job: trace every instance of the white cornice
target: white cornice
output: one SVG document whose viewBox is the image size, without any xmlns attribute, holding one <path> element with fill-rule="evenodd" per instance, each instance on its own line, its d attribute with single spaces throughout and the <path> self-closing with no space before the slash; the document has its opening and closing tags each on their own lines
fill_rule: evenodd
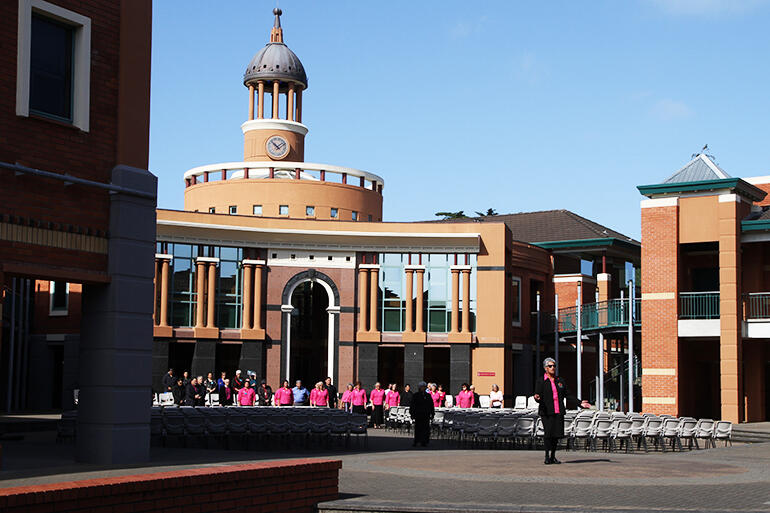
<svg viewBox="0 0 770 513">
<path fill-rule="evenodd" d="M 244 122 L 241 126 L 243 133 L 245 134 L 250 131 L 259 130 L 284 130 L 299 134 L 303 136 L 308 133 L 308 128 L 301 123 L 293 121 L 277 119 L 257 119 Z"/>
</svg>

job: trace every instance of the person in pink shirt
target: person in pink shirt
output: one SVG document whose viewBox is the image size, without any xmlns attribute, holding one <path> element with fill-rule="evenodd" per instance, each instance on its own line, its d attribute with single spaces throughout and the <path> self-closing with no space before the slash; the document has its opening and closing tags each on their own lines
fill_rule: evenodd
<svg viewBox="0 0 770 513">
<path fill-rule="evenodd" d="M 438 386 L 438 390 L 437 390 L 440 397 L 439 407 L 443 407 L 445 405 L 446 393 L 443 389 L 443 385 L 439 384 Z"/>
<path fill-rule="evenodd" d="M 386 400 L 386 405 L 388 409 L 393 407 L 400 406 L 400 396 L 397 385 L 393 384 L 389 394 L 387 395 Z"/>
<path fill-rule="evenodd" d="M 366 414 L 365 407 L 367 401 L 367 397 L 366 390 L 361 387 L 361 382 L 357 380 L 351 394 L 352 413 Z"/>
<path fill-rule="evenodd" d="M 243 387 L 238 392 L 238 404 L 241 406 L 253 406 L 255 398 L 255 393 L 254 389 L 250 387 L 250 381 L 246 380 Z"/>
<path fill-rule="evenodd" d="M 385 396 L 385 390 L 381 388 L 381 384 L 377 382 L 370 394 L 370 400 L 373 407 L 372 420 L 373 426 L 375 429 L 383 427 L 384 423 L 384 415 L 383 408 Z"/>
<path fill-rule="evenodd" d="M 437 389 L 436 383 L 432 383 L 429 385 L 430 389 L 430 395 L 433 402 L 434 408 L 436 408 L 440 407 L 441 403 L 441 398 L 440 394 Z"/>
<path fill-rule="evenodd" d="M 274 395 L 274 401 L 277 406 L 291 406 L 293 403 L 293 395 L 289 386 L 288 380 L 284 380 L 282 387 L 277 390 Z"/>
<path fill-rule="evenodd" d="M 315 384 L 315 388 L 311 391 L 309 400 L 310 402 L 310 406 L 319 407 L 328 407 L 328 390 L 323 387 L 323 382 L 319 382 Z"/>
<path fill-rule="evenodd" d="M 473 392 L 469 391 L 469 386 L 467 383 L 463 383 L 461 387 L 461 391 L 457 395 L 457 406 L 461 408 L 472 408 L 474 400 Z"/>
<path fill-rule="evenodd" d="M 352 410 L 352 400 L 353 384 L 349 383 L 348 384 L 345 391 L 343 392 L 341 400 L 341 404 L 344 411 L 350 413 Z"/>
</svg>

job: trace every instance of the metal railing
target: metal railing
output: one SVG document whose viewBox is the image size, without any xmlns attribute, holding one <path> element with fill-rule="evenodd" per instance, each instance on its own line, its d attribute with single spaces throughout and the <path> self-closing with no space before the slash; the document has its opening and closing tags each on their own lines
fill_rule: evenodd
<svg viewBox="0 0 770 513">
<path fill-rule="evenodd" d="M 608 328 L 619 328 L 628 326 L 629 320 L 629 299 L 612 299 L 596 303 L 589 303 L 582 305 L 580 314 L 581 328 L 584 331 Z M 559 332 L 574 332 L 577 328 L 577 307 L 559 308 Z M 641 299 L 634 298 L 633 325 L 641 326 Z M 553 314 L 549 314 L 551 332 L 553 332 Z"/>
<path fill-rule="evenodd" d="M 744 294 L 744 320 L 766 319 L 770 319 L 770 293 L 763 292 L 761 293 L 750 293 Z"/>
<path fill-rule="evenodd" d="M 708 292 L 680 292 L 679 296 L 680 304 L 679 319 L 718 319 L 720 316 L 720 295 L 718 291 L 710 291 Z"/>
</svg>

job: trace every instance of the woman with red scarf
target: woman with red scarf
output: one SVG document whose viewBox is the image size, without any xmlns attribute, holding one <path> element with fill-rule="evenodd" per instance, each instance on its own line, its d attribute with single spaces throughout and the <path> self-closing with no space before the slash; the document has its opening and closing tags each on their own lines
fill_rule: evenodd
<svg viewBox="0 0 770 513">
<path fill-rule="evenodd" d="M 564 381 L 556 375 L 556 361 L 552 358 L 546 358 L 543 363 L 545 371 L 543 378 L 536 383 L 534 397 L 539 403 L 539 414 L 542 421 L 544 430 L 545 464 L 557 464 L 561 463 L 555 456 L 556 449 L 560 438 L 564 437 L 564 423 L 565 403 L 575 405 L 580 404 L 584 409 L 591 406 L 586 399 L 582 401 L 571 395 Z"/>
</svg>

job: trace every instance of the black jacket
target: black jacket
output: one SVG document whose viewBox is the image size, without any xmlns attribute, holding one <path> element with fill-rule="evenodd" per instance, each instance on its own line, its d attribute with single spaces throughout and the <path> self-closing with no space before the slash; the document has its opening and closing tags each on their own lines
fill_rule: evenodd
<svg viewBox="0 0 770 513">
<path fill-rule="evenodd" d="M 260 385 L 261 386 L 256 387 L 256 395 L 258 402 L 258 406 L 270 406 L 274 394 L 271 387 L 267 384 L 264 388 Z"/>
<path fill-rule="evenodd" d="M 162 392 L 165 393 L 173 390 L 176 385 L 177 378 L 167 373 L 162 377 L 162 385 L 163 387 Z"/>
<path fill-rule="evenodd" d="M 479 408 L 481 407 L 480 402 L 480 397 L 478 393 L 474 392 L 473 393 L 473 398 L 474 396 L 473 403 L 473 408 Z"/>
<path fill-rule="evenodd" d="M 195 386 L 196 393 L 199 397 L 195 399 L 195 406 L 205 406 L 207 390 L 204 384 L 199 384 Z"/>
<path fill-rule="evenodd" d="M 174 400 L 174 404 L 178 405 L 182 405 L 184 401 L 185 397 L 185 385 L 177 386 L 176 385 L 172 388 L 172 392 Z"/>
<path fill-rule="evenodd" d="M 413 394 L 409 410 L 412 419 L 417 422 L 423 422 L 428 421 L 434 417 L 434 407 L 432 397 L 426 392 L 418 392 Z"/>
<path fill-rule="evenodd" d="M 337 388 L 333 385 L 324 385 L 328 392 L 328 398 L 329 404 L 327 405 L 331 408 L 336 408 L 338 399 L 338 393 Z"/>
<path fill-rule="evenodd" d="M 400 393 L 400 405 L 403 406 L 411 406 L 412 400 L 414 393 L 410 391 L 405 391 Z"/>
<path fill-rule="evenodd" d="M 189 383 L 185 387 L 185 391 L 184 406 L 195 406 L 195 396 L 197 393 L 196 387 Z"/>
<path fill-rule="evenodd" d="M 552 415 L 555 413 L 554 408 L 553 393 L 550 380 L 544 377 L 543 379 L 537 381 L 535 385 L 534 394 L 539 396 L 539 415 Z M 555 382 L 560 403 L 562 407 L 561 413 L 564 413 L 565 399 L 567 408 L 576 408 L 580 405 L 581 400 L 572 395 L 566 384 L 562 378 L 557 375 Z"/>
<path fill-rule="evenodd" d="M 232 389 L 223 385 L 219 385 L 217 388 L 217 392 L 219 396 L 219 401 L 220 405 L 224 406 L 233 404 L 235 393 Z M 230 396 L 228 400 L 227 393 L 229 389 Z"/>
</svg>

